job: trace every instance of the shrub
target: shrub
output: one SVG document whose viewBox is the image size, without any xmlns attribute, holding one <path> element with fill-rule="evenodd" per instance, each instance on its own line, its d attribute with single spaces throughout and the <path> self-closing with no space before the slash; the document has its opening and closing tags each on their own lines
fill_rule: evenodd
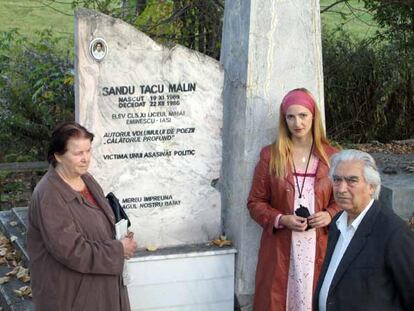
<svg viewBox="0 0 414 311">
<path fill-rule="evenodd" d="M 414 133 L 414 103 L 414 84 L 412 74 L 412 58 L 401 50 L 392 42 L 381 44 L 365 41 L 353 41 L 343 32 L 340 36 L 328 35 L 323 36 L 323 53 L 326 121 L 328 135 L 334 140 L 358 143 L 375 140 L 386 142 L 393 140 L 413 138 Z"/>
<path fill-rule="evenodd" d="M 19 35 L 16 30 L 0 34 L 0 161 L 5 160 L 5 153 L 17 156 L 13 158 L 7 157 L 9 161 L 36 159 L 44 160 L 52 127 L 61 120 L 73 119 L 74 101 L 74 86 L 73 65 L 68 50 L 63 52 L 59 43 L 62 39 L 54 37 L 50 30 L 39 33 L 32 39 Z"/>
</svg>

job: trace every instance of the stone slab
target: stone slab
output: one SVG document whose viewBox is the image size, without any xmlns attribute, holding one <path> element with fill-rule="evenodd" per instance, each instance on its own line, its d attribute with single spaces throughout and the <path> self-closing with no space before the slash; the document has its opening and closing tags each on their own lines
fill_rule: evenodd
<svg viewBox="0 0 414 311">
<path fill-rule="evenodd" d="M 221 230 L 221 203 L 220 194 L 215 185 L 220 176 L 222 153 L 222 140 L 221 136 L 223 105 L 222 96 L 223 72 L 219 63 L 213 59 L 180 46 L 168 47 L 162 46 L 124 22 L 90 10 L 82 9 L 76 12 L 75 40 L 76 52 L 76 119 L 94 133 L 92 173 L 98 180 L 106 193 L 112 191 L 120 200 L 132 221 L 132 229 L 140 246 L 153 245 L 160 247 L 206 242 L 219 234 Z M 106 56 L 93 57 L 93 45 L 99 41 L 105 44 Z"/>
<path fill-rule="evenodd" d="M 19 224 L 26 232 L 28 228 L 28 207 L 14 207 L 16 208 L 12 208 L 12 210 L 18 219 L 19 223 Z"/>
<path fill-rule="evenodd" d="M 9 282 L 0 285 L 0 306 L 3 307 L 2 311 L 29 311 L 34 309 L 31 298 L 24 298 L 18 297 L 14 291 L 20 288 L 20 287 L 30 285 L 12 277 Z M 17 238 L 13 243 L 16 248 L 23 256 L 23 264 L 26 268 L 28 265 L 28 260 L 25 243 L 25 233 L 23 233 L 19 225 L 15 226 L 11 226 L 9 222 L 13 221 L 18 222 L 18 219 L 12 210 L 0 211 L 0 229 L 4 235 L 9 238 L 13 236 Z M 15 268 L 12 266 L 0 265 L 0 275 L 1 277 Z"/>
<path fill-rule="evenodd" d="M 414 173 L 407 169 L 413 167 L 414 163 L 414 154 L 410 153 L 402 154 L 374 152 L 370 154 L 374 157 L 381 175 L 382 185 L 380 196 L 380 200 L 383 205 L 392 208 L 396 214 L 406 220 L 410 219 L 410 217 L 414 216 Z"/>
<path fill-rule="evenodd" d="M 9 282 L 0 285 L 0 306 L 2 307 L 1 311 L 29 311 L 34 310 L 34 307 L 31 298 L 24 298 L 18 297 L 14 291 L 24 286 L 28 285 L 13 277 Z M 0 275 L 3 276 L 7 273 L 13 270 L 13 268 L 1 265 L 0 268 Z"/>
<path fill-rule="evenodd" d="M 128 270 L 132 278 L 128 288 L 132 310 L 171 310 L 230 311 L 234 311 L 234 259 L 236 250 L 231 247 L 220 248 L 210 245 L 202 244 L 173 248 L 165 248 L 152 253 L 140 251 L 129 261 Z"/>
<path fill-rule="evenodd" d="M 24 266 L 28 267 L 29 261 L 29 257 L 27 252 L 26 239 L 26 231 L 24 227 L 20 222 L 13 210 L 9 210 L 5 211 L 0 211 L 0 230 L 5 234 L 7 238 L 11 239 L 14 246 L 19 251 L 22 256 L 22 259 Z"/>
<path fill-rule="evenodd" d="M 380 195 L 380 199 L 381 203 L 385 206 L 391 207 L 397 215 L 406 220 L 410 219 L 410 217 L 414 216 L 414 174 L 398 175 L 389 175 L 381 174 L 382 182 L 382 186 Z"/>
</svg>

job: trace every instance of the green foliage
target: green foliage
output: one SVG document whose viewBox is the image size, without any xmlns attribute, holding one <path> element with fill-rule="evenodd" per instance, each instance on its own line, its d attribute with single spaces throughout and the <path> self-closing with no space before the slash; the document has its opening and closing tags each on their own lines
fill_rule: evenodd
<svg viewBox="0 0 414 311">
<path fill-rule="evenodd" d="M 412 59 L 393 42 L 386 44 L 376 45 L 371 42 L 361 41 L 356 42 L 344 33 L 339 36 L 327 35 L 323 36 L 323 53 L 325 84 L 325 105 L 328 136 L 339 141 L 364 142 L 375 140 L 386 142 L 397 139 L 406 139 L 414 136 L 414 117 L 412 113 L 414 109 L 414 83 L 412 75 Z"/>
<path fill-rule="evenodd" d="M 74 9 L 80 7 L 92 9 L 114 17 L 119 17 L 120 12 L 120 8 L 122 1 L 118 0 L 76 0 L 72 1 L 72 8 Z M 55 2 L 59 2 L 57 1 L 52 1 Z"/>
<path fill-rule="evenodd" d="M 73 119 L 74 97 L 73 86 L 74 82 L 73 71 L 73 64 L 69 56 L 69 50 L 64 54 L 58 46 L 60 39 L 53 36 L 50 30 L 39 33 L 32 39 L 20 35 L 15 30 L 0 34 L 0 160 L 5 157 L 6 150 L 8 155 L 7 160 L 15 161 L 33 159 L 45 159 L 46 152 L 51 130 L 56 123 L 62 120 Z"/>
<path fill-rule="evenodd" d="M 378 39 L 381 40 L 385 39 L 397 43 L 401 49 L 406 50 L 414 48 L 414 5 L 412 0 L 363 0 L 366 8 L 372 12 L 374 18 L 381 28 L 377 33 Z"/>
<path fill-rule="evenodd" d="M 366 9 L 363 2 L 359 0 L 344 0 L 340 1 L 336 0 L 320 0 L 321 17 L 321 21 L 324 31 L 333 32 L 340 32 L 344 31 L 350 34 L 351 38 L 358 40 L 360 40 L 372 37 L 378 29 L 378 24 L 374 19 L 371 11 Z"/>
<path fill-rule="evenodd" d="M 219 60 L 220 52 L 222 26 L 224 11 L 224 1 L 220 0 L 177 0 L 173 1 L 169 0 L 151 0 L 147 2 L 145 9 L 138 18 L 135 24 L 137 27 L 155 40 L 164 43 L 174 42 L 203 53 L 215 58 Z"/>
</svg>

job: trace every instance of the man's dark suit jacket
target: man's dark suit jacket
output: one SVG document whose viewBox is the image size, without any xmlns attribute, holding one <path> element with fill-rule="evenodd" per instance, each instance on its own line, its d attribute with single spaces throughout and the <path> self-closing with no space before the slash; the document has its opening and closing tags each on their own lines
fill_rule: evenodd
<svg viewBox="0 0 414 311">
<path fill-rule="evenodd" d="M 376 200 L 361 222 L 342 258 L 338 266 L 330 287 L 327 299 L 327 311 L 374 311 L 414 310 L 414 233 L 410 231 L 406 223 L 389 208 L 383 207 Z M 319 293 L 340 233 L 336 225 L 336 221 L 342 212 L 334 218 L 330 227 L 328 243 L 326 255 L 314 297 L 314 310 L 319 310 Z"/>
</svg>

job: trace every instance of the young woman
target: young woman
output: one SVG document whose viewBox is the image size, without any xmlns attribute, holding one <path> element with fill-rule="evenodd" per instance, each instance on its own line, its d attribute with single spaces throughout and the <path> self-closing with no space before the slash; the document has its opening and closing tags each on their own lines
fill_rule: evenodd
<svg viewBox="0 0 414 311">
<path fill-rule="evenodd" d="M 291 310 L 312 310 L 312 295 L 324 257 L 327 241 L 327 227 L 338 210 L 333 200 L 332 186 L 328 176 L 329 164 L 329 157 L 336 152 L 325 136 L 320 113 L 313 97 L 307 89 L 296 89 L 289 92 L 283 99 L 280 110 L 278 138 L 274 144 L 266 147 L 261 151 L 260 158 L 255 170 L 252 186 L 248 200 L 248 208 L 251 216 L 263 229 L 256 274 L 256 286 L 254 302 L 254 310 L 260 311 Z"/>
</svg>

